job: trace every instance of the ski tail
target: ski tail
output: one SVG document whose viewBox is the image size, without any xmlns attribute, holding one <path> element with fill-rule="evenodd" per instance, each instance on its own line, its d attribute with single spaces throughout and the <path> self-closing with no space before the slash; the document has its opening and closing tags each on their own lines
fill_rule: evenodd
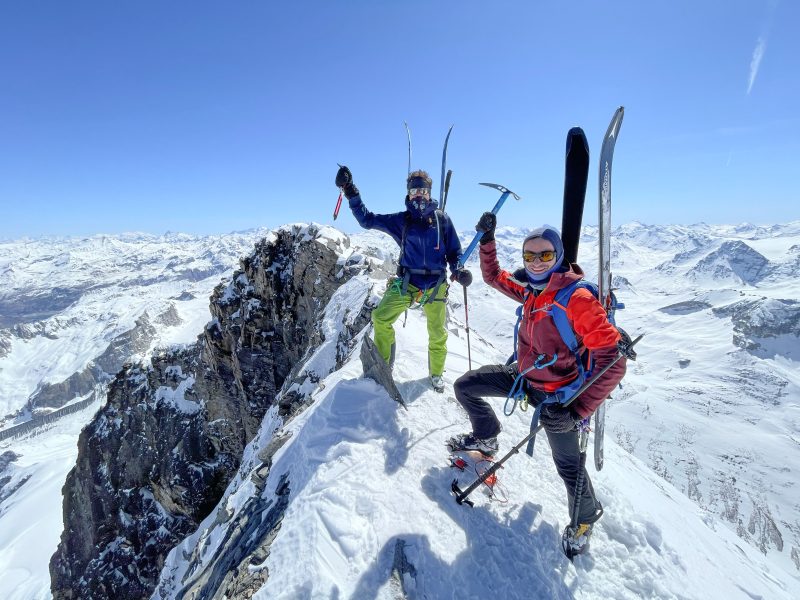
<svg viewBox="0 0 800 600">
<path fill-rule="evenodd" d="M 604 401 L 597 408 L 594 415 L 594 457 L 595 467 L 597 471 L 602 470 L 604 463 L 604 428 L 606 405 Z"/>
<path fill-rule="evenodd" d="M 584 132 L 580 127 L 574 127 L 568 131 L 566 142 L 564 191 L 561 235 L 564 248 L 564 260 L 568 263 L 573 263 L 577 261 L 579 242 L 589 170 L 589 151 L 588 142 Z"/>
</svg>

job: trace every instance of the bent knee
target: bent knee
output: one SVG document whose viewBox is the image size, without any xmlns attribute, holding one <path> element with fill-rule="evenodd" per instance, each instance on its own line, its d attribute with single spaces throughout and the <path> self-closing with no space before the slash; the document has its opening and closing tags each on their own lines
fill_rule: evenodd
<svg viewBox="0 0 800 600">
<path fill-rule="evenodd" d="M 455 381 L 453 385 L 454 391 L 457 396 L 462 393 L 473 384 L 476 372 L 474 369 L 473 371 L 468 371 L 461 376 L 457 379 Z"/>
</svg>

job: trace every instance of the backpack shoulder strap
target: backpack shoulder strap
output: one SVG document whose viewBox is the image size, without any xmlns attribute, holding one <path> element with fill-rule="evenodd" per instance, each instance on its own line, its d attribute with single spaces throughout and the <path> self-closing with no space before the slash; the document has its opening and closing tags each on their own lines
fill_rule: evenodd
<svg viewBox="0 0 800 600">
<path fill-rule="evenodd" d="M 590 287 L 590 285 L 581 281 L 577 281 L 563 288 L 556 293 L 553 305 L 551 307 L 551 315 L 562 340 L 572 353 L 577 356 L 578 344 L 576 336 L 567 316 L 567 306 L 575 290 L 581 287 Z"/>
<path fill-rule="evenodd" d="M 410 222 L 410 215 L 406 212 L 404 215 L 404 220 L 401 238 L 400 249 L 400 253 L 398 259 L 398 270 L 402 268 L 400 265 L 402 261 L 404 255 L 408 229 Z"/>
</svg>

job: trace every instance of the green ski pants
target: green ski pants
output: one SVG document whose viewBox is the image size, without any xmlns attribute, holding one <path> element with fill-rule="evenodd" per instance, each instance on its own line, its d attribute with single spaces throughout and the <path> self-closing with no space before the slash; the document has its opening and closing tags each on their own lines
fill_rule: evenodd
<svg viewBox="0 0 800 600">
<path fill-rule="evenodd" d="M 404 311 L 420 298 L 421 291 L 409 283 L 406 295 L 401 293 L 398 285 L 389 285 L 379 305 L 373 310 L 371 318 L 375 331 L 374 342 L 381 355 L 390 365 L 393 361 L 393 351 L 395 339 L 394 323 Z M 446 343 L 448 335 L 445 325 L 446 315 L 446 301 L 448 285 L 442 282 L 436 296 L 422 305 L 427 320 L 428 342 L 428 362 L 430 375 L 443 375 L 447 352 Z"/>
</svg>

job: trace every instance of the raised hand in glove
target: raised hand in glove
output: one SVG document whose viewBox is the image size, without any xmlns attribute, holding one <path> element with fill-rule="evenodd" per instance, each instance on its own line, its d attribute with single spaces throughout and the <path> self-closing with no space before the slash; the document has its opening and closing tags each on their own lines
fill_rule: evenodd
<svg viewBox="0 0 800 600">
<path fill-rule="evenodd" d="M 345 197 L 349 200 L 359 194 L 359 190 L 353 183 L 353 179 L 352 174 L 348 167 L 344 166 L 341 166 L 337 172 L 335 180 L 335 185 L 343 190 Z"/>
<path fill-rule="evenodd" d="M 483 236 L 481 237 L 480 242 L 482 244 L 492 241 L 496 238 L 494 235 L 497 221 L 495 213 L 490 212 L 484 212 L 475 228 L 479 232 L 483 232 Z"/>
<path fill-rule="evenodd" d="M 454 272 L 451 279 L 459 283 L 464 287 L 468 287 L 472 283 L 473 279 L 472 275 L 470 271 L 462 268 Z"/>
<path fill-rule="evenodd" d="M 567 433 L 575 430 L 581 418 L 567 407 L 557 404 L 543 404 L 540 416 L 540 421 L 546 430 L 553 433 Z"/>
</svg>

